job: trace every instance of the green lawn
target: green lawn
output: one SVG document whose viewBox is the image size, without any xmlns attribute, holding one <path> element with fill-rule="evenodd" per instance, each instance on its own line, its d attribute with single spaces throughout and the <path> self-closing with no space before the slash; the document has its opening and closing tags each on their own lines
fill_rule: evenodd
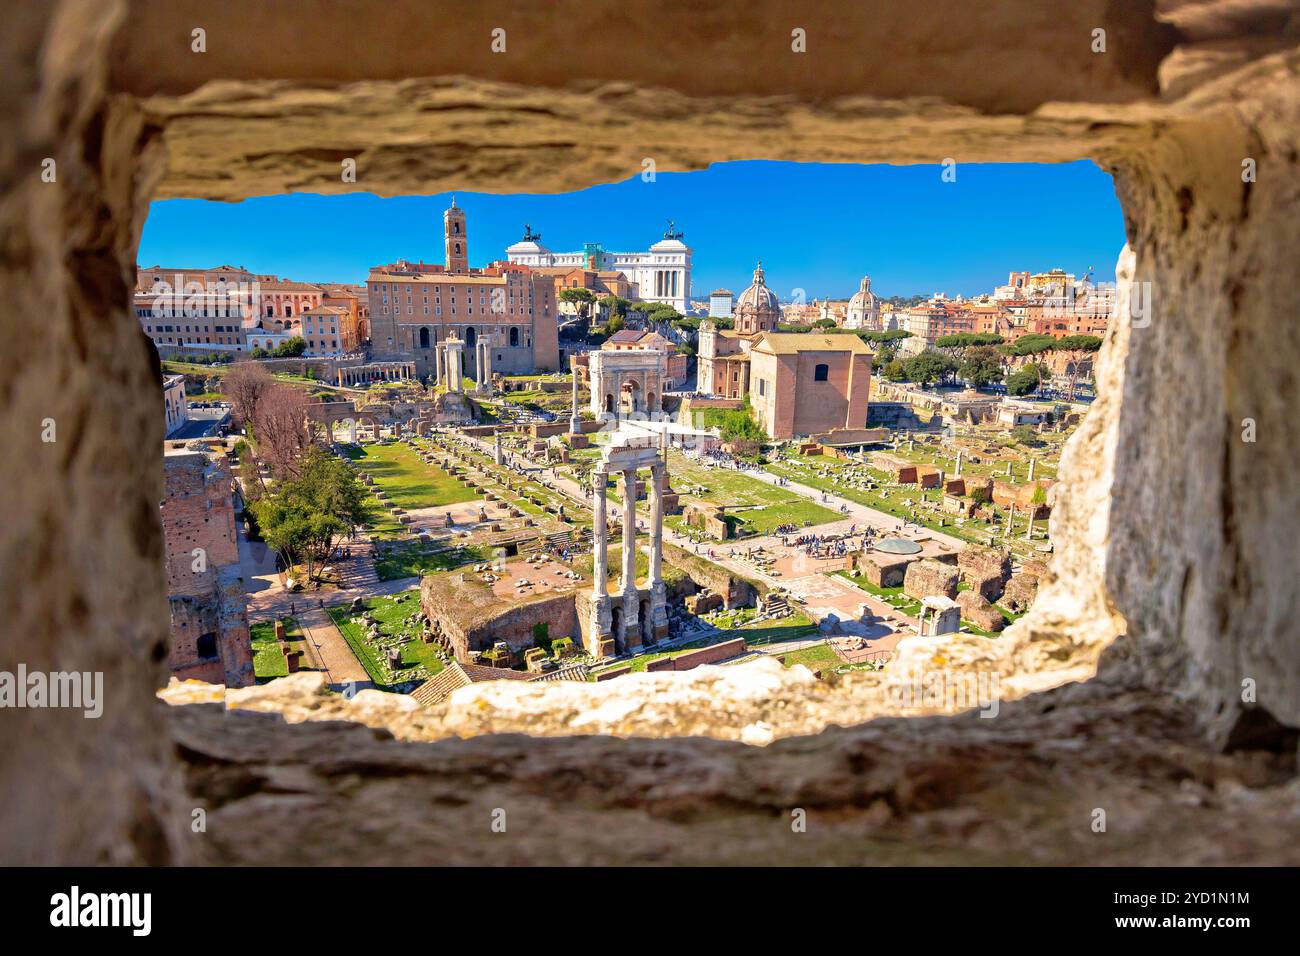
<svg viewBox="0 0 1300 956">
<path fill-rule="evenodd" d="M 817 625 L 806 615 L 801 612 L 795 611 L 788 616 L 777 620 L 743 624 L 728 637 L 743 636 L 749 646 L 756 646 L 787 641 L 807 639 L 817 633 Z"/>
<path fill-rule="evenodd" d="M 385 445 L 344 446 L 345 453 L 374 478 L 376 487 L 388 494 L 388 502 L 407 510 L 420 509 L 473 500 L 480 496 L 441 468 L 433 465 L 426 465 L 412 448 L 402 442 Z"/>
<path fill-rule="evenodd" d="M 861 589 L 889 603 L 901 613 L 910 616 L 916 616 L 921 611 L 921 603 L 905 594 L 902 587 L 882 588 L 873 584 L 864 576 L 855 577 L 849 570 L 837 570 L 829 573 L 835 576 L 840 577 Z"/>
<path fill-rule="evenodd" d="M 788 653 L 782 656 L 784 666 L 789 667 L 802 664 L 815 671 L 821 667 L 838 665 L 844 662 L 835 653 L 828 644 L 823 643 Z"/>
<path fill-rule="evenodd" d="M 365 609 L 372 613 L 380 628 L 380 636 L 376 641 L 367 637 L 365 627 L 352 622 L 352 618 L 363 613 L 351 611 L 348 605 L 336 605 L 326 610 L 371 678 L 380 689 L 387 690 L 408 682 L 425 680 L 441 671 L 444 665 L 440 650 L 434 644 L 426 644 L 419 638 L 420 626 L 405 623 L 405 618 L 419 610 L 418 591 L 403 592 L 416 597 L 397 600 L 403 596 L 369 598 L 364 603 Z M 394 645 L 402 634 L 414 638 L 401 646 L 401 666 L 395 671 L 388 665 L 386 647 Z"/>
<path fill-rule="evenodd" d="M 441 543 L 412 541 L 403 541 L 387 548 L 373 563 L 380 582 L 449 570 L 466 565 L 493 560 L 490 548 L 470 545 L 466 546 L 448 547 Z"/>
<path fill-rule="evenodd" d="M 806 523 L 815 525 L 838 520 L 842 515 L 790 490 L 777 487 L 738 471 L 727 469 L 711 469 L 675 451 L 669 453 L 669 472 L 672 485 L 684 503 L 697 501 L 728 506 L 728 516 L 736 520 L 738 535 L 761 535 L 770 533 L 778 526 L 790 523 L 801 528 Z M 618 496 L 611 487 L 611 497 L 617 500 Z"/>
<path fill-rule="evenodd" d="M 279 641 L 275 637 L 274 621 L 264 621 L 250 625 L 250 634 L 255 676 L 259 682 L 289 675 L 288 665 Z M 290 644 L 290 650 L 301 649 L 305 651 L 305 642 L 302 632 L 295 619 L 287 617 L 282 619 L 285 628 L 286 642 Z"/>
</svg>

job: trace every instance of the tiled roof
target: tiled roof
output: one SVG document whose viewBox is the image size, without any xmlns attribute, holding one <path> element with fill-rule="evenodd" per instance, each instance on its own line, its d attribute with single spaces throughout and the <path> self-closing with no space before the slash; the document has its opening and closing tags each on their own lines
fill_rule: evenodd
<svg viewBox="0 0 1300 956">
<path fill-rule="evenodd" d="M 872 354 L 870 350 L 859 336 L 855 334 L 779 333 L 765 332 L 753 347 L 753 351 L 761 351 L 772 354 L 793 354 L 803 351 L 824 351 L 851 352 L 855 354 Z"/>
<path fill-rule="evenodd" d="M 425 708 L 442 700 L 456 690 L 474 683 L 495 680 L 507 680 L 528 681 L 536 679 L 537 674 L 515 670 L 510 668 L 496 668 L 475 664 L 463 663 L 453 660 L 438 674 L 428 680 L 410 695 Z"/>
</svg>

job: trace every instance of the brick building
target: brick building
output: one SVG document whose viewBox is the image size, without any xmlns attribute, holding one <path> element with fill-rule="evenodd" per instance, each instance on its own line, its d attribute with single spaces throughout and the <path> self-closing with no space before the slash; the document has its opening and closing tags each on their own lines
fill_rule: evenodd
<svg viewBox="0 0 1300 956">
<path fill-rule="evenodd" d="M 164 456 L 164 498 L 160 508 L 164 537 L 165 563 L 172 637 L 169 662 L 172 673 L 181 680 L 191 679 L 237 687 L 252 685 L 254 676 L 244 585 L 239 558 L 233 504 L 234 484 L 228 459 L 222 450 L 196 451 L 183 448 L 167 451 Z"/>
<path fill-rule="evenodd" d="M 528 267 L 498 262 L 481 269 L 468 267 L 468 234 L 465 213 L 453 203 L 444 213 L 445 265 L 414 263 L 404 260 L 371 269 L 367 282 L 367 301 L 370 314 L 372 357 L 377 361 L 414 361 L 420 375 L 433 375 L 437 345 L 453 336 L 463 341 L 464 375 L 477 378 L 477 342 L 485 335 L 493 342 L 491 368 L 506 375 L 559 370 L 559 356 L 555 282 L 551 276 L 540 275 Z"/>
<path fill-rule="evenodd" d="M 861 429 L 866 425 L 873 354 L 859 336 L 853 334 L 789 333 L 768 333 L 762 335 L 749 351 L 750 402 L 757 419 L 767 434 L 777 440 L 828 432 L 833 429 Z"/>
</svg>

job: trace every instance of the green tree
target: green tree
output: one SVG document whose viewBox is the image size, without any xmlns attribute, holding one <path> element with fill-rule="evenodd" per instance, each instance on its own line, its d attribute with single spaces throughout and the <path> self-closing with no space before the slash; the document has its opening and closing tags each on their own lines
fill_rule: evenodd
<svg viewBox="0 0 1300 956">
<path fill-rule="evenodd" d="M 1003 380 L 1004 375 L 1000 353 L 991 344 L 967 348 L 959 364 L 958 375 L 978 389 Z"/>
<path fill-rule="evenodd" d="M 1044 373 L 1045 367 L 1037 363 L 1030 362 L 1012 372 L 1006 379 L 1008 395 L 1017 396 L 1024 396 L 1036 392 L 1041 385 Z"/>
<path fill-rule="evenodd" d="M 575 305 L 579 317 L 585 322 L 589 323 L 592 308 L 596 300 L 596 296 L 591 290 L 583 288 L 567 288 L 560 291 L 557 298 L 562 302 L 569 303 Z"/>
<path fill-rule="evenodd" d="M 369 516 L 366 504 L 366 494 L 355 474 L 342 461 L 318 446 L 310 446 L 302 454 L 298 469 L 298 477 L 278 482 L 270 492 L 250 504 L 265 542 L 279 553 L 286 566 L 301 564 L 309 581 L 318 579 L 343 537 L 363 525 Z"/>
<path fill-rule="evenodd" d="M 1050 335 L 1038 333 L 1023 336 L 1001 346 L 999 350 L 1010 357 L 1024 357 L 1040 354 L 1050 350 L 1056 345 L 1056 339 Z"/>
<path fill-rule="evenodd" d="M 947 355 L 933 349 L 926 350 L 906 360 L 905 365 L 907 376 L 910 380 L 924 386 L 943 381 L 957 372 L 957 363 Z"/>
<path fill-rule="evenodd" d="M 274 349 L 271 355 L 276 358 L 299 357 L 305 353 L 307 346 L 305 339 L 300 336 L 294 336 L 287 339 Z"/>
<path fill-rule="evenodd" d="M 882 373 L 885 379 L 892 382 L 900 382 L 908 380 L 907 366 L 905 361 L 895 358 L 887 363 L 884 367 Z"/>
<path fill-rule="evenodd" d="M 1013 428 L 1010 433 L 1011 437 L 1021 445 L 1030 446 L 1036 445 L 1041 443 L 1037 433 L 1033 427 L 1029 425 L 1018 425 Z"/>
<path fill-rule="evenodd" d="M 983 347 L 1001 345 L 1004 341 L 1001 336 L 993 333 L 971 333 L 967 332 L 946 335 L 938 337 L 935 342 L 935 347 L 955 360 L 960 361 L 969 349 L 976 347 Z"/>
<path fill-rule="evenodd" d="M 1069 381 L 1067 399 L 1073 401 L 1078 380 L 1082 371 L 1084 360 L 1099 351 L 1103 339 L 1093 335 L 1071 335 L 1055 341 L 1054 350 L 1066 356 L 1067 360 L 1067 375 Z"/>
</svg>

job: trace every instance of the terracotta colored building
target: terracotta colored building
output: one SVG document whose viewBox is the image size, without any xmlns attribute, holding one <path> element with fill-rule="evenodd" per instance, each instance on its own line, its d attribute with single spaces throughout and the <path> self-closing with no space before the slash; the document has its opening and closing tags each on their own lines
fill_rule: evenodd
<svg viewBox="0 0 1300 956">
<path fill-rule="evenodd" d="M 853 334 L 791 333 L 763 333 L 749 351 L 750 404 L 764 431 L 776 440 L 823 433 L 838 428 L 858 429 L 866 426 L 873 353 L 859 337 Z"/>
<path fill-rule="evenodd" d="M 554 280 L 525 266 L 496 262 L 481 270 L 468 267 L 468 235 L 465 214 L 454 202 L 444 214 L 445 265 L 400 262 L 372 268 L 367 283 L 367 299 L 370 313 L 372 356 L 376 361 L 414 361 L 420 375 L 433 375 L 437 344 L 455 336 L 464 342 L 465 375 L 477 377 L 477 342 L 485 335 L 493 342 L 492 369 L 507 375 L 559 370 L 556 290 Z"/>
<path fill-rule="evenodd" d="M 865 428 L 873 354 L 860 337 L 850 333 L 780 333 L 775 330 L 782 314 L 776 294 L 767 288 L 761 262 L 754 272 L 752 284 L 737 298 L 734 330 L 719 330 L 710 322 L 701 323 L 698 359 L 698 390 L 703 394 L 748 400 L 758 420 L 768 435 L 777 440 L 827 432 L 834 428 Z"/>
</svg>

